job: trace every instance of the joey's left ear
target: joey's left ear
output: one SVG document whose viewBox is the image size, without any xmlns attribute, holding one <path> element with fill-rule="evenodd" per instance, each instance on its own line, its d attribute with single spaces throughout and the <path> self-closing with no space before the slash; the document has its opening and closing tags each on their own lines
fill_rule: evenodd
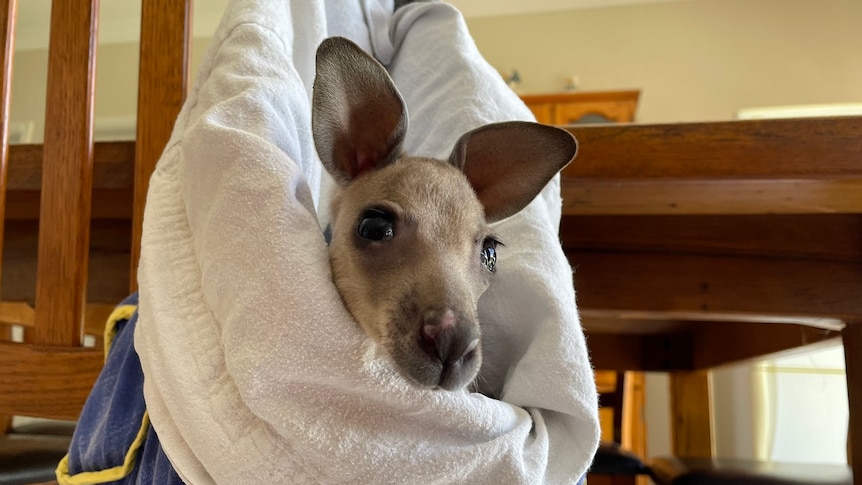
<svg viewBox="0 0 862 485">
<path fill-rule="evenodd" d="M 459 139 L 449 159 L 451 163 L 462 170 L 470 182 L 485 210 L 487 222 L 494 222 L 515 214 L 531 202 L 556 173 L 574 159 L 577 151 L 577 142 L 569 132 L 558 128 L 531 122 L 503 122 L 484 126 L 468 132 Z"/>
</svg>

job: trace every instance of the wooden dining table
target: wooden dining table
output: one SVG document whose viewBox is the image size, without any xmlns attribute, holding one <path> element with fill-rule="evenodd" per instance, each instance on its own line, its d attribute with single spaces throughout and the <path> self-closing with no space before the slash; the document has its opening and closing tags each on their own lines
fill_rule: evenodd
<svg viewBox="0 0 862 485">
<path fill-rule="evenodd" d="M 862 117 L 822 118 L 661 124 L 576 125 L 567 128 L 579 139 L 578 157 L 562 173 L 563 216 L 560 229 L 562 244 L 573 266 L 578 300 L 592 361 L 597 369 L 670 372 L 672 448 L 675 455 L 713 456 L 714 446 L 710 401 L 710 368 L 843 340 L 850 409 L 849 435 L 862 437 L 862 150 Z M 862 476 L 862 445 L 850 451 L 856 477 Z"/>
</svg>

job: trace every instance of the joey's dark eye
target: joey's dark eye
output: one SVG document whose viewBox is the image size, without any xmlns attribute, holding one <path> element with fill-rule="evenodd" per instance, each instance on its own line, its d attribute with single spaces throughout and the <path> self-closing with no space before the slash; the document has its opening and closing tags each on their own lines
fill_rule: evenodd
<svg viewBox="0 0 862 485">
<path fill-rule="evenodd" d="M 387 211 L 380 209 L 367 209 L 362 215 L 357 227 L 357 233 L 361 238 L 371 241 L 381 241 L 391 239 L 394 235 L 394 215 Z"/>
<path fill-rule="evenodd" d="M 496 261 L 497 257 L 496 252 L 496 248 L 499 243 L 498 241 L 492 238 L 486 238 L 483 242 L 482 246 L 481 259 L 482 265 L 489 271 L 493 273 L 496 271 Z"/>
</svg>

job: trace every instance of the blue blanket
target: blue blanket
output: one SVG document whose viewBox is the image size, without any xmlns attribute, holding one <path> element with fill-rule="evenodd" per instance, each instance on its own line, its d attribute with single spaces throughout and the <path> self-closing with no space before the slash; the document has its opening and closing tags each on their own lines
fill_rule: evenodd
<svg viewBox="0 0 862 485">
<path fill-rule="evenodd" d="M 134 348 L 134 333 L 137 320 L 137 294 L 133 294 L 121 303 L 112 314 L 107 324 L 105 340 L 107 349 L 105 365 L 84 407 L 68 453 L 58 466 L 57 477 L 60 484 L 149 484 L 178 485 L 183 483 L 168 460 L 149 421 L 143 395 L 143 375 L 138 355 Z"/>
</svg>

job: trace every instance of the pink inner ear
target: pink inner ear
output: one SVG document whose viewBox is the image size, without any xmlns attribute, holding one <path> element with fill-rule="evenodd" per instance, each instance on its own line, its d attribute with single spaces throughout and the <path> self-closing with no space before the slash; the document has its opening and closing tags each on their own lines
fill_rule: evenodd
<svg viewBox="0 0 862 485">
<path fill-rule="evenodd" d="M 351 168 L 351 177 L 355 179 L 357 177 L 367 172 L 374 170 L 377 162 L 378 154 L 367 150 L 358 151 L 354 160 L 353 166 Z"/>
</svg>

